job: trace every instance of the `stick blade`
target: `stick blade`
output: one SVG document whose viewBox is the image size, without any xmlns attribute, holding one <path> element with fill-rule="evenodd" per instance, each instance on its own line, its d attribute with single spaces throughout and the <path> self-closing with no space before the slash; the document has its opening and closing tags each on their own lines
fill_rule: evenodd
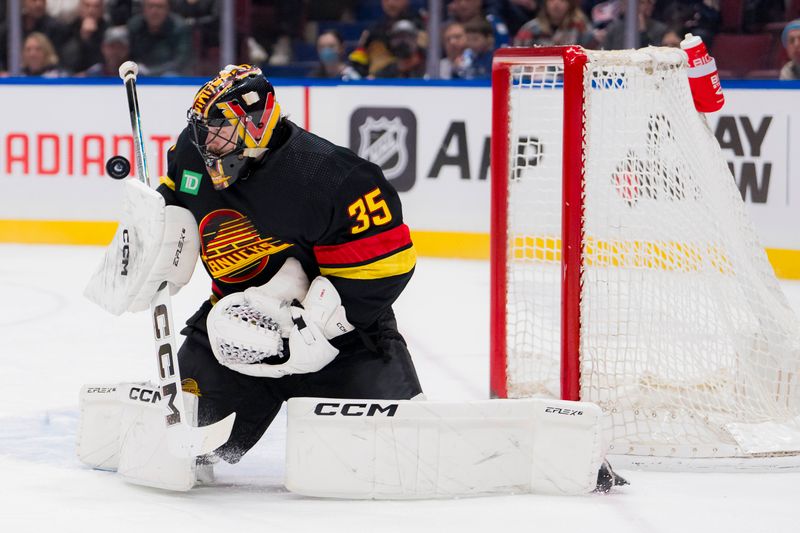
<svg viewBox="0 0 800 533">
<path fill-rule="evenodd" d="M 184 424 L 177 424 L 167 430 L 168 442 L 168 447 L 171 454 L 177 457 L 194 457 L 207 454 L 226 443 L 230 436 L 236 415 L 233 413 L 222 420 L 210 425 L 197 427 Z"/>
</svg>

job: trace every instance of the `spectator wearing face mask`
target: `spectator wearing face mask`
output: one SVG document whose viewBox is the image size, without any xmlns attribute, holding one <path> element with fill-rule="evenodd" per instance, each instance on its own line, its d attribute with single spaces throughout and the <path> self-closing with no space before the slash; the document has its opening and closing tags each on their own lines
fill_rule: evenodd
<svg viewBox="0 0 800 533">
<path fill-rule="evenodd" d="M 309 77 L 318 78 L 350 80 L 362 78 L 354 68 L 343 60 L 344 54 L 344 46 L 342 36 L 335 30 L 329 30 L 320 34 L 317 40 L 316 47 L 319 58 L 319 64 L 309 73 Z"/>
<path fill-rule="evenodd" d="M 786 50 L 789 60 L 781 69 L 779 79 L 784 80 L 800 80 L 800 19 L 795 19 L 787 24 L 782 33 L 782 43 Z"/>
<path fill-rule="evenodd" d="M 401 20 L 394 24 L 389 34 L 389 48 L 395 60 L 374 74 L 376 78 L 422 78 L 426 76 L 425 54 L 419 42 L 419 32 L 417 28 L 411 21 Z"/>
</svg>

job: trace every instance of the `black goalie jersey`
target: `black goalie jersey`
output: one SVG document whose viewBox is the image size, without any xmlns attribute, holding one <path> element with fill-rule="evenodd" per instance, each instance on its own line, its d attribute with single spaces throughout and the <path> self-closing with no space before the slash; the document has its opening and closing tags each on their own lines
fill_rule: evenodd
<svg viewBox="0 0 800 533">
<path fill-rule="evenodd" d="M 356 328 L 367 329 L 390 308 L 412 275 L 416 258 L 408 227 L 403 223 L 401 205 L 396 192 L 384 177 L 380 168 L 345 149 L 303 130 L 285 119 L 279 131 L 278 145 L 267 153 L 265 160 L 227 189 L 215 191 L 202 159 L 184 129 L 168 155 L 168 173 L 159 189 L 168 204 L 185 207 L 193 213 L 198 224 L 202 244 L 201 259 L 212 280 L 212 291 L 217 298 L 266 283 L 290 256 L 299 260 L 310 280 L 321 274 L 329 278 L 339 292 L 349 320 Z"/>
</svg>

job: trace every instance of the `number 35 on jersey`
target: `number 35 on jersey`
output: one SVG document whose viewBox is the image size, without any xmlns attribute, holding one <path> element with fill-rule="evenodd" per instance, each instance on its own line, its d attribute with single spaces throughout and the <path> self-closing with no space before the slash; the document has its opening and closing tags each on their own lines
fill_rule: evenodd
<svg viewBox="0 0 800 533">
<path fill-rule="evenodd" d="M 381 192 L 379 188 L 375 188 L 348 206 L 348 214 L 354 220 L 354 224 L 351 228 L 351 233 L 355 235 L 363 232 L 373 226 L 381 226 L 389 223 L 392 219 L 392 215 L 386 202 L 381 196 Z"/>
</svg>

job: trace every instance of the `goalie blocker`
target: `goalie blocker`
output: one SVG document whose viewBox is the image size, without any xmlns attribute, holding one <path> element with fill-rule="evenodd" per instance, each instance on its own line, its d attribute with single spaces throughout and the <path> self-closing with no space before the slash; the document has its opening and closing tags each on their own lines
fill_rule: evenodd
<svg viewBox="0 0 800 533">
<path fill-rule="evenodd" d="M 292 398 L 288 403 L 286 487 L 293 492 L 316 497 L 391 499 L 454 497 L 492 493 L 519 493 L 584 494 L 597 490 L 605 492 L 613 485 L 627 483 L 613 473 L 604 461 L 605 452 L 600 429 L 601 409 L 593 403 L 540 399 L 474 401 L 470 402 L 397 401 L 352 399 Z"/>
</svg>

